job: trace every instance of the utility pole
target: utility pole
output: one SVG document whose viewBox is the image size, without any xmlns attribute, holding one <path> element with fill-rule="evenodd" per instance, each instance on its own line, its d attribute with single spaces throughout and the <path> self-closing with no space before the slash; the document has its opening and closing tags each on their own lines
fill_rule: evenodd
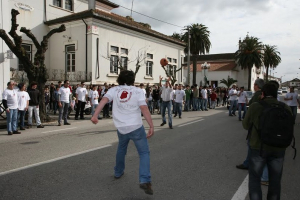
<svg viewBox="0 0 300 200">
<path fill-rule="evenodd" d="M 188 72 L 187 77 L 187 84 L 190 85 L 190 27 L 188 27 L 188 52 L 187 65 L 188 69 L 187 67 L 187 74 Z"/>
<path fill-rule="evenodd" d="M 133 4 L 134 0 L 132 0 L 132 2 L 131 13 L 131 17 L 132 19 L 132 14 Z"/>
</svg>

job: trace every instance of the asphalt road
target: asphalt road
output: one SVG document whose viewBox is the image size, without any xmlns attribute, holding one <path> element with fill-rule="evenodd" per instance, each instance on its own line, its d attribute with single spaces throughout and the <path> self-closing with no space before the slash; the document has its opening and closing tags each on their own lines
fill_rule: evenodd
<svg viewBox="0 0 300 200">
<path fill-rule="evenodd" d="M 180 200 L 184 199 L 215 200 L 230 200 L 236 194 L 247 175 L 247 171 L 236 169 L 235 165 L 241 163 L 245 158 L 247 150 L 245 137 L 247 133 L 243 128 L 237 117 L 229 117 L 226 108 L 219 108 L 206 112 L 184 112 L 182 119 L 175 118 L 173 123 L 174 129 L 170 129 L 166 126 L 160 128 L 161 118 L 157 115 L 153 115 L 155 127 L 155 135 L 149 141 L 151 155 L 151 170 L 154 195 L 150 196 L 145 194 L 138 186 L 138 155 L 132 141 L 127 151 L 125 175 L 119 180 L 113 179 L 113 169 L 115 162 L 115 155 L 117 147 L 117 139 L 116 132 L 111 119 L 102 120 L 98 125 L 91 124 L 88 120 L 80 121 L 71 121 L 72 125 L 59 127 L 52 125 L 47 126 L 43 129 L 32 129 L 24 131 L 21 135 L 6 136 L 6 131 L 0 131 L 0 200 L 7 200 L 21 199 L 26 200 L 92 200 L 105 199 L 114 200 L 137 199 Z M 298 193 L 300 189 L 299 157 L 293 160 L 293 152 L 290 147 L 286 153 L 282 185 L 282 200 L 299 200 Z M 300 143 L 300 127 L 300 115 L 298 115 L 295 131 L 296 137 L 296 145 Z"/>
</svg>

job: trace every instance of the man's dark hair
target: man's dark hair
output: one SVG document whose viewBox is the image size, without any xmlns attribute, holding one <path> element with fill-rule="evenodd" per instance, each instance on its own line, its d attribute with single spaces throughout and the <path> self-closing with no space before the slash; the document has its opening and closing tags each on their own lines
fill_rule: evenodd
<svg viewBox="0 0 300 200">
<path fill-rule="evenodd" d="M 276 87 L 278 91 L 279 88 L 279 83 L 278 82 L 274 80 L 270 80 L 268 83 L 274 84 Z"/>
<path fill-rule="evenodd" d="M 274 83 L 268 83 L 264 85 L 261 90 L 264 96 L 264 97 L 271 96 L 275 98 L 277 98 L 277 89 Z"/>
<path fill-rule="evenodd" d="M 65 80 L 64 83 L 65 85 L 68 81 L 69 83 L 69 80 Z"/>
<path fill-rule="evenodd" d="M 31 87 L 38 84 L 36 83 L 38 82 L 33 81 L 31 84 Z"/>
<path fill-rule="evenodd" d="M 62 81 L 58 81 L 58 84 L 62 83 Z"/>
<path fill-rule="evenodd" d="M 118 84 L 121 85 L 133 85 L 135 81 L 135 75 L 133 71 L 129 70 L 122 70 L 119 75 L 117 79 Z"/>
<path fill-rule="evenodd" d="M 23 83 L 19 83 L 18 86 L 19 89 L 21 90 L 25 84 Z"/>
</svg>

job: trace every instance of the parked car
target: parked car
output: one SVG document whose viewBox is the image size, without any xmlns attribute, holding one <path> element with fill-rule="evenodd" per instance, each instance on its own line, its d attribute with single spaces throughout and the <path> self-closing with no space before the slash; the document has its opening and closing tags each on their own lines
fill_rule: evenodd
<svg viewBox="0 0 300 200">
<path fill-rule="evenodd" d="M 289 88 L 285 87 L 280 88 L 282 89 L 282 93 L 288 93 L 288 89 Z"/>
<path fill-rule="evenodd" d="M 282 92 L 283 94 L 282 89 L 278 89 L 278 94 L 282 94 Z"/>
</svg>

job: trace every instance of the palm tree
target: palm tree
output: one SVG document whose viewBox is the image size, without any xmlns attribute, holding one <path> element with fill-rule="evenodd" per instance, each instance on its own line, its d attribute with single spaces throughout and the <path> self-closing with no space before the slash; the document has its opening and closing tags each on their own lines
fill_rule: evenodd
<svg viewBox="0 0 300 200">
<path fill-rule="evenodd" d="M 224 79 L 220 80 L 220 84 L 221 83 L 227 86 L 227 88 L 230 88 L 231 85 L 237 82 L 238 82 L 238 81 L 232 78 L 231 78 L 228 76 L 227 80 Z"/>
<path fill-rule="evenodd" d="M 253 66 L 259 68 L 262 66 L 263 62 L 263 55 L 262 50 L 263 52 L 263 46 L 261 42 L 260 42 L 258 38 L 252 36 L 250 37 L 247 35 L 245 39 L 240 43 L 239 48 L 235 53 L 235 59 L 237 64 L 241 66 L 242 69 L 247 69 L 248 71 L 248 90 L 251 90 L 251 74 Z"/>
<path fill-rule="evenodd" d="M 182 40 L 182 35 L 178 33 L 174 32 L 171 37 L 178 40 Z"/>
<path fill-rule="evenodd" d="M 264 56 L 263 61 L 264 65 L 266 68 L 266 82 L 268 79 L 269 74 L 268 76 L 269 67 L 274 68 L 272 69 L 276 68 L 281 61 L 280 52 L 277 51 L 277 47 L 276 46 L 264 45 Z"/>
<path fill-rule="evenodd" d="M 183 41 L 187 43 L 188 45 L 188 31 L 190 31 L 191 38 L 190 39 L 190 50 L 193 56 L 193 84 L 196 84 L 196 80 L 197 62 L 197 58 L 200 53 L 200 55 L 202 54 L 209 53 L 211 47 L 211 43 L 209 38 L 210 36 L 210 31 L 208 31 L 208 27 L 202 24 L 192 24 L 184 29 L 186 31 L 183 35 Z M 185 50 L 186 54 L 188 51 L 188 46 Z"/>
</svg>

